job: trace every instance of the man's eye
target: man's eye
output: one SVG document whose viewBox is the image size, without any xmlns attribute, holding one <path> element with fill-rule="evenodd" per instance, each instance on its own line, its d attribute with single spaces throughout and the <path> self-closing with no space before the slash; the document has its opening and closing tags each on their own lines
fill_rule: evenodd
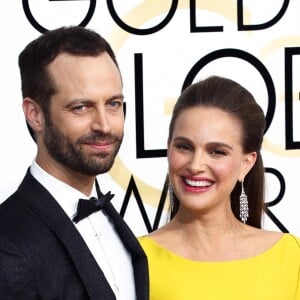
<svg viewBox="0 0 300 300">
<path fill-rule="evenodd" d="M 115 101 L 110 101 L 108 104 L 109 106 L 113 108 L 117 108 L 122 107 L 122 103 L 123 102 L 119 101 L 113 100 Z"/>
<path fill-rule="evenodd" d="M 87 106 L 85 105 L 80 105 L 72 107 L 72 111 L 77 112 L 81 112 L 86 110 L 87 108 Z"/>
</svg>

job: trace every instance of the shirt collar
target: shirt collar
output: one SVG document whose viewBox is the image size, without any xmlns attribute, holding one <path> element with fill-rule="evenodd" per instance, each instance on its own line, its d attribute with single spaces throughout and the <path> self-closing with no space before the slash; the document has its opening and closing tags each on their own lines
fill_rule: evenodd
<svg viewBox="0 0 300 300">
<path fill-rule="evenodd" d="M 69 217 L 71 220 L 76 213 L 77 207 L 78 202 L 80 198 L 87 198 L 87 196 L 82 193 L 74 188 L 52 176 L 39 166 L 36 161 L 33 161 L 30 170 L 31 173 L 34 178 L 40 182 L 44 187 L 55 199 Z M 91 197 L 97 195 L 95 186 L 95 182 L 92 189 Z"/>
</svg>

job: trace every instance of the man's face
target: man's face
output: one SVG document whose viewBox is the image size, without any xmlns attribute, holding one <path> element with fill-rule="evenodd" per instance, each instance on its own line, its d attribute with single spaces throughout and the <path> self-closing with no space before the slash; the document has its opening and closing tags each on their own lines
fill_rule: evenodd
<svg viewBox="0 0 300 300">
<path fill-rule="evenodd" d="M 43 135 L 43 143 L 46 150 L 42 157 L 47 160 L 46 165 L 52 163 L 84 175 L 93 176 L 106 172 L 111 168 L 122 141 L 124 122 L 122 84 L 119 70 L 106 52 L 96 57 L 81 57 L 65 54 L 61 54 L 50 64 L 48 69 L 56 87 L 57 93 L 51 97 L 49 112 L 49 117 L 45 116 L 45 125 Z"/>
</svg>

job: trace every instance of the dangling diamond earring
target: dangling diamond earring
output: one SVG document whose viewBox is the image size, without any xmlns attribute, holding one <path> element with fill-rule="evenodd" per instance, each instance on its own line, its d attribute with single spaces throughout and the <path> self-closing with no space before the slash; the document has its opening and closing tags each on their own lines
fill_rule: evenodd
<svg viewBox="0 0 300 300">
<path fill-rule="evenodd" d="M 174 193 L 173 188 L 170 182 L 169 184 L 169 188 L 168 186 L 169 191 L 170 203 L 170 212 L 172 213 L 174 210 Z"/>
<path fill-rule="evenodd" d="M 240 203 L 240 218 L 243 223 L 247 223 L 246 222 L 249 216 L 248 199 L 248 198 L 244 190 L 244 188 L 243 179 L 241 182 L 241 188 Z"/>
</svg>

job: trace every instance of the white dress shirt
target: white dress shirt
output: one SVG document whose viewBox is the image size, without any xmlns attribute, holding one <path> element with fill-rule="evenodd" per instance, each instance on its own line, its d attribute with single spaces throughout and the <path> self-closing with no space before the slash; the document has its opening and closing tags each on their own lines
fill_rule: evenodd
<svg viewBox="0 0 300 300">
<path fill-rule="evenodd" d="M 78 222 L 75 226 L 83 238 L 94 257 L 104 274 L 115 294 L 118 300 L 136 300 L 133 270 L 131 262 L 131 258 L 124 246 L 115 230 L 113 225 L 101 210 L 92 214 L 86 218 Z M 88 199 L 88 197 L 79 191 L 52 176 L 44 170 L 34 161 L 31 166 L 30 170 L 33 177 L 41 183 L 56 200 L 71 220 L 75 216 L 77 208 L 77 204 L 80 198 Z M 96 189 L 94 184 L 91 196 L 97 197 Z"/>
</svg>

